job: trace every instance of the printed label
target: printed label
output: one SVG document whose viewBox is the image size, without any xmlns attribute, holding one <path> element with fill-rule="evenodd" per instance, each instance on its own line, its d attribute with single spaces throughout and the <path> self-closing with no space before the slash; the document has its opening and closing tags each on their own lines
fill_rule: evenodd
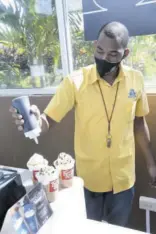
<svg viewBox="0 0 156 234">
<path fill-rule="evenodd" d="M 33 179 L 35 182 L 38 181 L 36 175 L 39 171 L 40 170 L 34 170 L 33 173 Z"/>
<path fill-rule="evenodd" d="M 69 180 L 73 178 L 74 171 L 73 167 L 72 169 L 64 170 L 61 171 L 61 179 L 64 180 Z"/>
<path fill-rule="evenodd" d="M 58 190 L 58 179 L 55 180 L 50 182 L 49 187 L 49 192 L 54 192 Z"/>
</svg>

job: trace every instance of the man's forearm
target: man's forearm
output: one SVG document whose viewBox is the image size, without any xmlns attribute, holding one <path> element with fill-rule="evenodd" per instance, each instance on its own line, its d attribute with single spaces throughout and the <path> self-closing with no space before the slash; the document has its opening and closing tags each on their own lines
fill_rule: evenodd
<svg viewBox="0 0 156 234">
<path fill-rule="evenodd" d="M 43 113 L 40 117 L 40 122 L 41 132 L 44 133 L 49 132 L 47 131 L 57 123 L 55 121 L 51 119 Z"/>
<path fill-rule="evenodd" d="M 155 166 L 155 160 L 152 154 L 151 145 L 149 130 L 145 119 L 143 118 L 136 118 L 135 121 L 134 130 L 136 142 L 137 142 L 142 150 L 148 167 Z"/>
</svg>

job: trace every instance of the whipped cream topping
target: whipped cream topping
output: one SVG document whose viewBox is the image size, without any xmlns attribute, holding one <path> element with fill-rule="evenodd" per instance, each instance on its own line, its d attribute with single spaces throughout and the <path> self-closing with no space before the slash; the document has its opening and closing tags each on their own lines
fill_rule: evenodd
<svg viewBox="0 0 156 234">
<path fill-rule="evenodd" d="M 37 178 L 39 182 L 40 182 L 45 185 L 52 181 L 58 179 L 59 177 L 58 172 L 59 171 L 52 166 L 47 166 L 40 169 L 40 170 L 36 175 Z"/>
<path fill-rule="evenodd" d="M 48 161 L 45 159 L 44 158 L 42 155 L 35 153 L 29 160 L 27 163 L 27 168 L 28 166 L 29 170 L 39 170 L 43 167 L 44 167 L 48 165 Z"/>
</svg>

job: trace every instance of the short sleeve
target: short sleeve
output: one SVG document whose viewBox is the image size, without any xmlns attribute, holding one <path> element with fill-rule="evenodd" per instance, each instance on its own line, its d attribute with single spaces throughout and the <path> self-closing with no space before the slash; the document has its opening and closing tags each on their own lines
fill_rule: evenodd
<svg viewBox="0 0 156 234">
<path fill-rule="evenodd" d="M 46 115 L 52 119 L 57 122 L 60 122 L 64 117 L 74 106 L 75 102 L 74 87 L 72 82 L 69 78 L 65 78 L 60 85 L 55 95 L 50 102 L 46 108 L 44 112 Z"/>
<path fill-rule="evenodd" d="M 142 117 L 146 116 L 149 112 L 149 108 L 148 101 L 144 86 L 144 79 L 142 74 L 140 72 L 138 76 L 138 77 L 140 80 L 140 93 L 139 97 L 137 101 L 136 110 L 136 114 L 135 112 L 136 117 Z"/>
</svg>

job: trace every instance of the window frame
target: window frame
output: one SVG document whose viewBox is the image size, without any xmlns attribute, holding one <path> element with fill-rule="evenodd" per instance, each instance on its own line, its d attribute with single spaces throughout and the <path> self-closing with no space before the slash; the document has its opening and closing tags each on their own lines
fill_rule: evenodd
<svg viewBox="0 0 156 234">
<path fill-rule="evenodd" d="M 55 0 L 56 12 L 58 25 L 59 35 L 60 48 L 63 77 L 65 77 L 73 71 L 73 63 L 72 48 L 70 30 L 69 20 L 68 13 L 69 12 L 67 0 Z M 10 96 L 31 95 L 54 95 L 56 92 L 58 85 L 55 86 L 48 87 L 42 88 L 36 88 L 24 89 L 26 88 L 20 89 L 0 89 L 0 96 Z M 146 81 L 144 82 L 145 86 L 145 89 L 147 94 L 155 94 L 156 92 L 156 81 Z"/>
</svg>

